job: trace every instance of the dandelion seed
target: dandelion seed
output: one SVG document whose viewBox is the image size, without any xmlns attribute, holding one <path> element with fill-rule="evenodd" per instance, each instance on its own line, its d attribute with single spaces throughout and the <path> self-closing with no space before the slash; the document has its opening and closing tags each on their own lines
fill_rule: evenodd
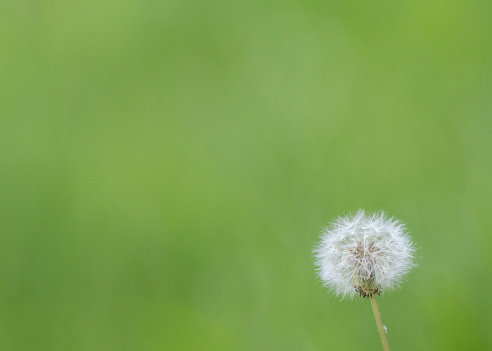
<svg viewBox="0 0 492 351">
<path fill-rule="evenodd" d="M 366 215 L 365 210 L 360 210 L 353 216 L 339 217 L 323 230 L 321 240 L 315 250 L 317 270 L 320 277 L 324 284 L 337 295 L 349 298 L 353 298 L 357 293 L 361 296 L 368 298 L 375 294 L 379 295 L 384 291 L 399 287 L 404 277 L 414 266 L 414 245 L 408 235 L 404 224 L 397 219 L 388 217 L 382 212 Z"/>
</svg>

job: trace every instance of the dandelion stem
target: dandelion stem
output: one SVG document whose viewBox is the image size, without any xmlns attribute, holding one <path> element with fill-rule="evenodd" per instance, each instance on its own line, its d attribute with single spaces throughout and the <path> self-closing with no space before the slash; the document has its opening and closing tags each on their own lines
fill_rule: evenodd
<svg viewBox="0 0 492 351">
<path fill-rule="evenodd" d="M 377 300 L 375 295 L 372 295 L 370 299 L 373 311 L 381 340 L 383 347 L 384 351 L 391 351 L 387 337 L 385 328 L 383 324 L 379 307 Z"/>
</svg>

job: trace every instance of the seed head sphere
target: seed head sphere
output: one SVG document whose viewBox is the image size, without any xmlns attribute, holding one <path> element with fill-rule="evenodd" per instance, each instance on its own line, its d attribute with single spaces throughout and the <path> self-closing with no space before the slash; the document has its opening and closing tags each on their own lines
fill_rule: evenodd
<svg viewBox="0 0 492 351">
<path fill-rule="evenodd" d="M 368 298 L 375 294 L 379 295 L 384 291 L 399 287 L 407 273 L 415 266 L 414 259 L 415 247 L 408 234 L 404 224 L 399 220 L 393 217 L 387 217 L 384 212 L 367 213 L 363 210 L 359 210 L 355 215 L 338 217 L 323 230 L 320 241 L 314 251 L 316 259 L 317 272 L 325 285 L 338 296 L 345 298 L 353 298 L 358 294 L 363 297 Z"/>
</svg>

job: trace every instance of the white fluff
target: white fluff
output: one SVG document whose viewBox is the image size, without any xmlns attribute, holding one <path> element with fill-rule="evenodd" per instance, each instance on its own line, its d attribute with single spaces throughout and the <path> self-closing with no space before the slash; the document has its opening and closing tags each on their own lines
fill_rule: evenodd
<svg viewBox="0 0 492 351">
<path fill-rule="evenodd" d="M 368 297 L 399 286 L 405 276 L 414 266 L 414 245 L 407 233 L 405 226 L 402 222 L 395 218 L 389 218 L 382 212 L 366 214 L 365 210 L 360 210 L 353 216 L 338 217 L 323 230 L 320 241 L 314 251 L 316 258 L 316 265 L 319 276 L 325 285 L 338 296 L 352 298 L 357 294 Z"/>
</svg>

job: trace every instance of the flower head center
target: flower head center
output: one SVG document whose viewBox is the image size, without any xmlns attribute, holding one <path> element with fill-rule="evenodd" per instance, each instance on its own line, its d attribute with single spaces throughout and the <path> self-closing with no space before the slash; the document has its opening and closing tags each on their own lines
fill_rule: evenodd
<svg viewBox="0 0 492 351">
<path fill-rule="evenodd" d="M 365 298 L 369 298 L 376 294 L 381 295 L 382 289 L 380 285 L 376 284 L 375 279 L 375 270 L 378 256 L 380 249 L 376 244 L 374 240 L 367 244 L 357 240 L 356 245 L 349 249 L 348 250 L 353 260 L 355 269 L 353 273 L 355 280 L 354 288 L 356 292 L 359 292 L 360 296 Z"/>
</svg>

